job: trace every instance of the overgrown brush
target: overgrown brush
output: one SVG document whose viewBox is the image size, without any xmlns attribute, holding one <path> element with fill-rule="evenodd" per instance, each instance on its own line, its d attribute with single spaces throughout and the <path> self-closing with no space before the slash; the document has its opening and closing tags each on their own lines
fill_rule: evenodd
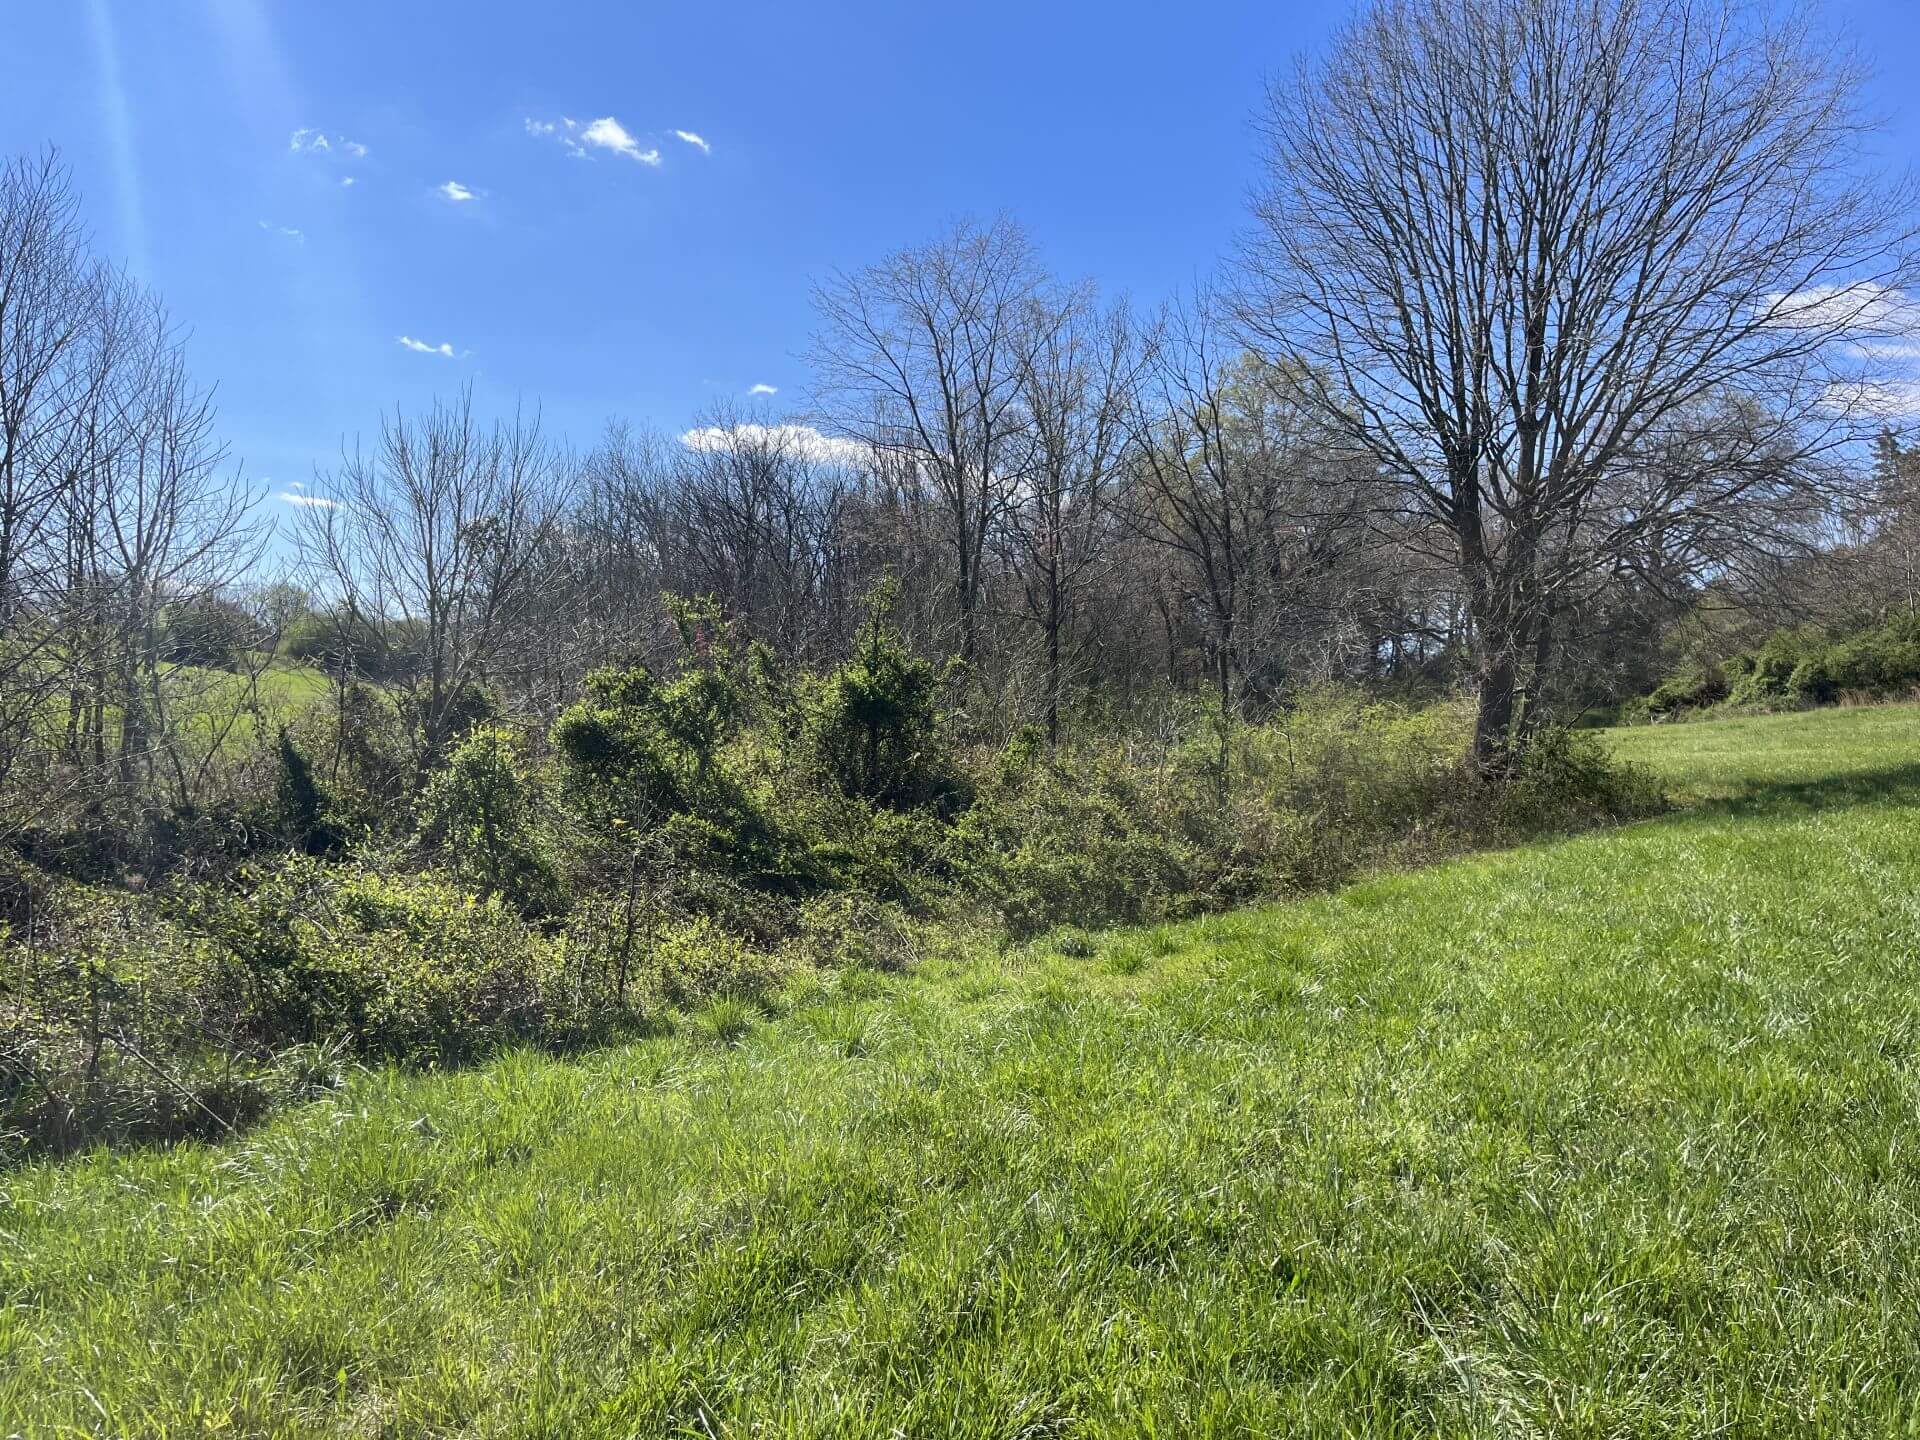
<svg viewBox="0 0 1920 1440">
<path fill-rule="evenodd" d="M 1737 652 L 1714 664 L 1692 659 L 1668 676 L 1653 691 L 1626 704 L 1621 717 L 1630 722 L 1647 722 L 1724 712 L 1759 713 L 1842 703 L 1900 700 L 1920 692 L 1920 617 L 1901 616 L 1882 624 L 1835 635 L 1817 626 L 1797 626 L 1774 631 L 1756 650 Z"/>
<path fill-rule="evenodd" d="M 1609 763 L 1595 736 L 1546 731 L 1498 784 L 1467 765 L 1470 717 L 1463 705 L 1390 705 L 1338 688 L 1308 691 L 1263 724 L 1230 724 L 1196 704 L 1156 740 L 1123 733 L 1052 749 L 1031 729 L 998 749 L 967 741 L 938 706 L 935 672 L 877 617 L 863 629 L 850 662 L 825 676 L 786 676 L 708 606 L 681 605 L 682 662 L 663 674 L 635 664 L 598 669 L 546 733 L 505 723 L 481 702 L 402 804 L 407 766 L 388 701 L 356 685 L 261 742 L 230 829 L 253 843 L 203 850 L 140 886 L 88 884 L 21 866 L 0 949 L 8 963 L 0 1019 L 0 1123 L 19 1152 L 182 1135 L 219 1135 L 349 1063 L 462 1065 L 512 1046 L 577 1047 L 687 1014 L 728 1043 L 746 1014 L 807 974 L 900 970 L 931 946 L 1187 916 L 1538 832 L 1643 812 L 1659 800 L 1646 778 Z"/>
</svg>

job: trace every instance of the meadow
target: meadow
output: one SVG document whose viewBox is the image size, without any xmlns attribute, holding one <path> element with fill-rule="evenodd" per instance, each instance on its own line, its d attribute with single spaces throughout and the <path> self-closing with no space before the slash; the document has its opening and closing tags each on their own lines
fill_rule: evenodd
<svg viewBox="0 0 1920 1440">
<path fill-rule="evenodd" d="M 1658 769 L 1679 807 L 1652 821 L 1364 880 L 1335 894 L 1189 922 L 932 957 L 904 976 L 852 969 L 801 976 L 761 1009 L 722 999 L 666 1034 L 567 1060 L 519 1052 L 462 1074 L 373 1071 L 226 1144 L 123 1151 L 22 1167 L 0 1179 L 0 1432 L 27 1435 L 1470 1435 L 1886 1435 L 1920 1430 L 1920 772 L 1920 708 L 1890 706 L 1610 731 L 1615 752 Z"/>
</svg>

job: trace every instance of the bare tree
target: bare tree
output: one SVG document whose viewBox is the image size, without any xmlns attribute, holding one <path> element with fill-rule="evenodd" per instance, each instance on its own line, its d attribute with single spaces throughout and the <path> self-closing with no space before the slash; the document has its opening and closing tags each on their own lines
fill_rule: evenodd
<svg viewBox="0 0 1920 1440">
<path fill-rule="evenodd" d="M 731 407 L 718 405 L 681 436 L 683 453 L 672 473 L 666 513 L 674 554 L 669 583 L 681 593 L 711 595 L 753 635 L 787 656 L 821 659 L 829 647 L 823 645 L 824 595 L 832 563 L 834 534 L 852 481 L 847 461 L 863 448 L 849 442 L 826 440 L 807 427 L 750 418 Z"/>
<path fill-rule="evenodd" d="M 1271 179 L 1256 203 L 1242 315 L 1257 338 L 1307 361 L 1321 409 L 1377 468 L 1379 502 L 1431 526 L 1455 568 L 1471 617 L 1479 694 L 1475 757 L 1493 771 L 1540 719 L 1526 702 L 1553 661 L 1554 621 L 1591 574 L 1623 565 L 1654 531 L 1684 528 L 1695 574 L 1788 539 L 1773 522 L 1785 493 L 1819 509 L 1875 395 L 1862 344 L 1903 325 L 1899 296 L 1913 268 L 1910 192 L 1864 176 L 1858 70 L 1802 17 L 1730 0 L 1374 0 L 1319 59 L 1272 89 L 1266 119 Z M 1673 469 L 1662 459 L 1677 428 L 1715 429 L 1710 467 Z"/>
<path fill-rule="evenodd" d="M 1124 307 L 1098 308 L 1089 293 L 1036 300 L 1032 320 L 1035 336 L 1018 354 L 1022 403 L 1028 419 L 1028 445 L 1022 480 L 1010 503 L 1002 533 L 1025 617 L 1038 629 L 1042 645 L 1044 716 L 1049 745 L 1058 745 L 1062 702 L 1082 607 L 1111 559 L 1119 528 L 1116 498 L 1133 453 L 1135 392 L 1145 353 Z"/>
<path fill-rule="evenodd" d="M 177 806 L 192 803 L 208 778 L 207 738 L 231 726 L 242 691 L 230 678 L 169 663 L 168 623 L 242 580 L 260 550 L 252 497 L 215 436 L 211 396 L 191 384 L 180 339 L 158 297 L 88 255 L 65 172 L 52 153 L 0 169 L 0 785 L 30 756 L 36 761 L 31 785 L 15 787 L 5 811 L 15 818 L 78 794 L 91 802 L 161 783 Z"/>
<path fill-rule="evenodd" d="M 1327 455 L 1327 430 L 1311 409 L 1303 367 L 1271 364 L 1243 351 L 1219 326 L 1209 297 L 1169 308 L 1157 328 L 1134 416 L 1139 448 L 1128 514 L 1138 534 L 1178 555 L 1181 598 L 1199 619 L 1220 704 L 1225 712 L 1238 713 L 1247 697 L 1271 700 L 1283 675 L 1290 630 L 1304 631 L 1311 598 L 1308 581 L 1319 578 L 1356 538 L 1351 488 L 1340 485 L 1342 463 Z"/>
<path fill-rule="evenodd" d="M 393 678 L 411 692 L 422 767 L 440 754 L 449 740 L 468 686 L 488 680 L 491 668 L 514 669 L 500 644 L 541 595 L 555 552 L 551 543 L 565 500 L 565 461 L 541 436 L 537 419 L 483 426 L 473 415 L 470 390 L 451 403 L 436 403 L 425 417 L 384 417 L 374 454 L 351 451 L 335 474 L 321 478 L 298 535 L 299 553 L 318 591 L 335 596 L 353 620 L 379 638 Z"/>
<path fill-rule="evenodd" d="M 848 275 L 839 274 L 814 292 L 821 324 L 812 351 L 822 400 L 837 430 L 894 459 L 911 479 L 935 494 L 944 516 L 960 659 L 971 667 L 980 660 L 979 634 L 989 540 L 1014 495 L 1027 420 L 1022 401 L 1024 357 L 1036 337 L 1033 306 L 1044 281 L 1030 243 L 1019 226 L 1004 218 L 984 227 L 963 222 L 944 238 Z"/>
</svg>

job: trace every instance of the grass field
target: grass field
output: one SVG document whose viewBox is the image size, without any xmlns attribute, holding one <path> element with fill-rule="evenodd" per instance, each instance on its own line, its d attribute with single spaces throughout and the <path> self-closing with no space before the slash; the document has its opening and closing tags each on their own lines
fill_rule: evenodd
<svg viewBox="0 0 1920 1440">
<path fill-rule="evenodd" d="M 849 973 L 734 1036 L 738 1014 L 571 1063 L 523 1056 L 447 1078 L 373 1074 L 234 1143 L 38 1166 L 0 1181 L 0 1433 L 152 1435 L 1281 1435 L 1882 1436 L 1920 1431 L 1920 709 L 1884 708 L 1616 732 L 1619 750 L 1664 770 L 1689 807 L 1651 823 L 1370 881 L 1335 896 L 1099 940 L 1092 955 L 1033 954 L 935 963 L 906 979 Z"/>
</svg>

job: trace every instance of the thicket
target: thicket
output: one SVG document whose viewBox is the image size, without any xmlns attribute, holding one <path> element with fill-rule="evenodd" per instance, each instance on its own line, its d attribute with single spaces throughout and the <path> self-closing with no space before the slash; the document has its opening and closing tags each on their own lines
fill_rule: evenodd
<svg viewBox="0 0 1920 1440">
<path fill-rule="evenodd" d="M 1654 690 L 1626 704 L 1622 718 L 1631 721 L 1656 721 L 1721 710 L 1766 710 L 1904 699 L 1920 693 L 1920 618 L 1908 614 L 1879 625 L 1836 633 L 1815 624 L 1776 629 L 1756 648 L 1737 652 L 1720 661 L 1690 660 L 1671 672 Z"/>
<path fill-rule="evenodd" d="M 1034 728 L 998 745 L 973 740 L 950 702 L 956 679 L 914 652 L 887 618 L 893 593 L 880 591 L 843 662 L 818 673 L 784 667 L 707 603 L 673 601 L 681 654 L 670 666 L 606 665 L 546 729 L 515 724 L 478 698 L 418 781 L 404 702 L 374 685 L 349 685 L 240 747 L 227 812 L 177 818 L 169 845 L 136 862 L 41 836 L 35 861 L 13 852 L 0 875 L 0 1127 L 12 1154 L 228 1131 L 276 1103 L 330 1084 L 349 1063 L 462 1064 L 517 1043 L 565 1049 L 695 1019 L 722 1041 L 811 970 L 903 967 L 929 947 L 1018 941 L 1062 928 L 1158 920 L 1336 882 L 1364 869 L 1646 809 L 1659 801 L 1647 778 L 1608 764 L 1593 737 L 1555 733 L 1530 748 L 1509 781 L 1485 781 L 1467 763 L 1471 713 L 1460 703 L 1405 707 L 1336 687 L 1309 690 L 1259 724 L 1228 723 L 1204 700 L 1169 693 L 1157 724 L 1108 731 L 1053 750 Z"/>
</svg>

